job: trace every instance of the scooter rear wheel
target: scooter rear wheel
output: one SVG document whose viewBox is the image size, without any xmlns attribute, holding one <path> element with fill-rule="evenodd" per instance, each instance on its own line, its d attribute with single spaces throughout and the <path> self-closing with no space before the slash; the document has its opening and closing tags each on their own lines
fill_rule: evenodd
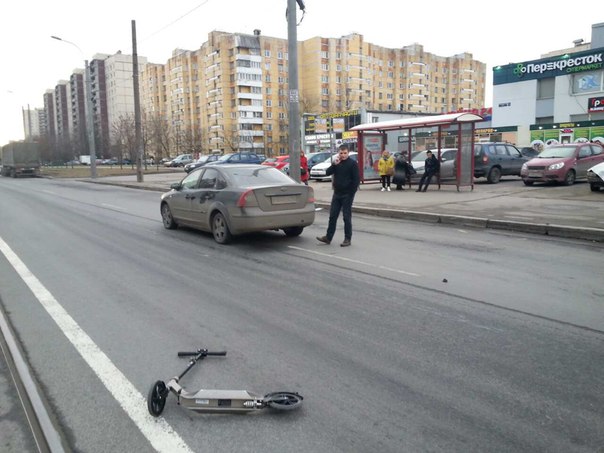
<svg viewBox="0 0 604 453">
<path fill-rule="evenodd" d="M 273 392 L 264 396 L 264 401 L 270 408 L 278 410 L 293 410 L 298 408 L 302 403 L 303 397 L 297 393 L 287 392 Z"/>
<path fill-rule="evenodd" d="M 157 417 L 163 412 L 167 397 L 168 391 L 163 381 L 156 381 L 151 388 L 148 394 L 147 403 L 148 411 L 152 416 Z"/>
</svg>

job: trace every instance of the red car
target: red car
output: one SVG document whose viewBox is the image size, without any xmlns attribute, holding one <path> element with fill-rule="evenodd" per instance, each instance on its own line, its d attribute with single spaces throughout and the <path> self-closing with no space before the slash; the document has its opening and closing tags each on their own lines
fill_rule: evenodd
<svg viewBox="0 0 604 453">
<path fill-rule="evenodd" d="M 266 160 L 262 162 L 262 166 L 263 165 L 271 166 L 279 170 L 282 170 L 289 162 L 289 155 L 282 155 L 277 157 L 267 158 Z"/>
<path fill-rule="evenodd" d="M 550 146 L 544 150 L 536 157 L 523 164 L 521 171 L 521 176 L 525 185 L 529 186 L 536 182 L 560 182 L 566 185 L 572 185 L 578 179 L 586 180 L 587 176 L 587 170 L 597 164 L 604 161 L 604 149 L 599 144 L 593 143 L 573 143 L 571 144 L 563 144 Z"/>
</svg>

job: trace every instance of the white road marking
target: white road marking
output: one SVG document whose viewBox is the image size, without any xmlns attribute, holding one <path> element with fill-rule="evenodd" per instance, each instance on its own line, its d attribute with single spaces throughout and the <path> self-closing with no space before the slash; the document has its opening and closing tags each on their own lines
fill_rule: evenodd
<svg viewBox="0 0 604 453">
<path fill-rule="evenodd" d="M 92 369 L 109 391 L 147 439 L 156 451 L 169 453 L 176 452 L 193 452 L 187 444 L 163 418 L 154 418 L 147 411 L 146 399 L 111 361 L 74 320 L 4 241 L 0 237 L 0 250 L 8 261 L 72 344 Z"/>
<path fill-rule="evenodd" d="M 294 246 L 288 246 L 289 248 L 325 257 L 327 257 L 349 262 L 383 270 L 387 270 L 388 271 L 416 277 L 420 276 L 420 274 L 405 271 L 384 266 L 374 264 L 339 256 L 334 255 Z"/>
</svg>

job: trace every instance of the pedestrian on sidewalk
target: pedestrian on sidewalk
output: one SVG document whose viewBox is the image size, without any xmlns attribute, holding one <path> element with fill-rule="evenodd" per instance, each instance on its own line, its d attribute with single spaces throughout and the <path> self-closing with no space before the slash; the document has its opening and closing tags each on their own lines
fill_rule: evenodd
<svg viewBox="0 0 604 453">
<path fill-rule="evenodd" d="M 390 191 L 391 178 L 394 174 L 394 168 L 395 164 L 394 160 L 388 151 L 384 150 L 382 153 L 382 157 L 379 159 L 378 166 L 378 171 L 380 178 L 382 186 L 381 191 Z"/>
<path fill-rule="evenodd" d="M 411 169 L 412 167 L 408 164 L 404 154 L 400 153 L 395 160 L 394 171 L 394 175 L 392 179 L 392 183 L 396 185 L 396 190 L 404 190 L 403 186 L 407 183 L 406 182 L 410 177 Z"/>
<path fill-rule="evenodd" d="M 352 206 L 355 195 L 360 183 L 360 178 L 358 164 L 354 159 L 349 158 L 349 149 L 347 144 L 342 144 L 339 148 L 339 152 L 330 166 L 326 171 L 326 175 L 332 175 L 333 185 L 333 193 L 331 202 L 329 219 L 327 231 L 325 236 L 321 236 L 316 238 L 319 242 L 326 244 L 330 244 L 335 233 L 337 221 L 341 210 L 342 210 L 344 226 L 344 240 L 340 245 L 344 247 L 351 245 L 352 229 Z"/>
<path fill-rule="evenodd" d="M 308 161 L 304 153 L 304 151 L 300 151 L 300 166 L 301 182 L 305 184 L 306 185 L 308 185 L 309 176 L 308 165 Z"/>
<path fill-rule="evenodd" d="M 440 168 L 440 163 L 438 159 L 433 154 L 429 149 L 426 154 L 427 158 L 425 159 L 424 172 L 420 180 L 418 188 L 415 192 L 422 192 L 422 185 L 424 185 L 423 192 L 426 192 L 427 189 L 433 176 L 439 172 Z"/>
</svg>

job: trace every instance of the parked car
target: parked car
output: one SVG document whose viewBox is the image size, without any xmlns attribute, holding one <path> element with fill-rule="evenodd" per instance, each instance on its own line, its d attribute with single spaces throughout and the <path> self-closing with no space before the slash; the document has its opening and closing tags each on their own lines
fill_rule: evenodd
<svg viewBox="0 0 604 453">
<path fill-rule="evenodd" d="M 289 155 L 282 155 L 274 157 L 265 159 L 262 163 L 262 165 L 265 165 L 273 167 L 278 169 L 279 170 L 283 170 L 283 167 L 289 163 Z"/>
<path fill-rule="evenodd" d="M 256 165 L 206 165 L 199 170 L 189 173 L 181 182 L 172 184 L 170 191 L 162 195 L 160 205 L 161 215 L 165 229 L 173 229 L 180 225 L 184 225 L 212 233 L 217 243 L 225 244 L 231 241 L 232 236 L 255 231 L 282 229 L 286 235 L 291 237 L 300 235 L 305 227 L 313 224 L 315 216 L 314 191 L 311 187 L 297 183 L 277 169 L 268 166 Z"/>
<path fill-rule="evenodd" d="M 327 168 L 331 167 L 331 162 L 335 155 L 329 157 L 324 161 L 318 164 L 314 165 L 310 172 L 310 179 L 314 179 L 324 181 L 333 179 L 331 175 L 327 176 L 326 173 Z M 349 152 L 349 158 L 353 159 L 353 160 L 357 161 L 357 157 L 358 153 L 356 152 Z"/>
<path fill-rule="evenodd" d="M 440 174 L 439 176 L 440 180 L 452 179 L 456 179 L 456 168 L 455 163 L 457 156 L 457 148 L 442 148 L 440 156 Z M 417 178 L 421 178 L 424 172 L 425 160 L 427 157 L 427 150 L 418 153 L 411 159 L 411 164 L 416 171 L 416 175 L 411 176 L 413 179 Z M 438 158 L 438 149 L 431 149 L 432 153 Z"/>
<path fill-rule="evenodd" d="M 196 161 L 189 163 L 184 166 L 184 171 L 189 173 L 195 169 L 200 167 L 208 163 L 216 161 L 220 158 L 220 154 L 212 154 L 210 155 L 201 155 Z"/>
<path fill-rule="evenodd" d="M 253 153 L 242 152 L 244 153 L 233 153 L 221 155 L 219 159 L 205 165 L 231 164 L 239 164 L 243 163 L 250 164 L 260 164 L 263 162 L 263 158 Z"/>
<path fill-rule="evenodd" d="M 526 147 L 522 147 L 519 149 L 522 155 L 526 157 L 531 158 L 535 157 L 539 155 L 539 151 L 533 147 L 529 146 L 524 146 Z"/>
<path fill-rule="evenodd" d="M 164 166 L 169 167 L 180 167 L 190 163 L 194 161 L 191 154 L 182 154 L 171 160 L 164 163 Z"/>
<path fill-rule="evenodd" d="M 108 159 L 103 159 L 101 163 L 104 165 L 115 165 L 118 163 L 118 159 L 116 158 L 112 158 Z"/>
<path fill-rule="evenodd" d="M 600 163 L 588 169 L 587 174 L 587 180 L 590 185 L 591 191 L 597 192 L 600 188 L 604 187 L 604 163 Z"/>
<path fill-rule="evenodd" d="M 476 143 L 474 149 L 474 178 L 485 177 L 489 183 L 498 183 L 502 175 L 511 175 L 520 176 L 521 168 L 530 158 L 523 156 L 519 149 L 513 145 L 506 143 L 489 142 L 487 143 Z"/>
<path fill-rule="evenodd" d="M 309 171 L 317 164 L 323 162 L 329 157 L 330 157 L 334 154 L 330 151 L 324 151 L 320 152 L 312 153 L 307 153 L 306 155 L 308 166 Z"/>
<path fill-rule="evenodd" d="M 531 185 L 535 182 L 560 182 L 566 185 L 572 185 L 578 179 L 587 179 L 587 170 L 599 163 L 604 162 L 604 152 L 603 147 L 595 143 L 573 143 L 571 144 L 552 145 L 541 152 L 537 157 L 532 159 L 523 165 L 521 175 L 525 185 Z"/>
</svg>

